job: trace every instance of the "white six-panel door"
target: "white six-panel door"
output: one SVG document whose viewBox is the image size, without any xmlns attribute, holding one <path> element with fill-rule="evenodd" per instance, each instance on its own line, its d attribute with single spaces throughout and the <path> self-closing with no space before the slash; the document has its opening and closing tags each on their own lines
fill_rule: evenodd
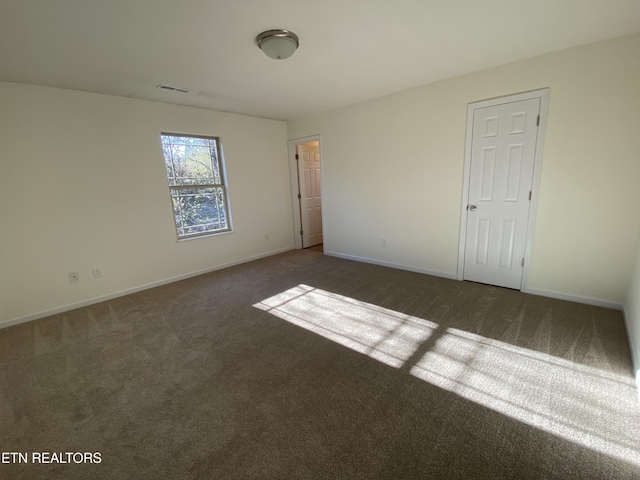
<svg viewBox="0 0 640 480">
<path fill-rule="evenodd" d="M 321 176 L 320 173 L 320 154 L 318 146 L 300 144 L 297 146 L 298 168 L 300 195 L 300 207 L 302 230 L 302 247 L 305 248 L 317 245 L 323 243 L 322 230 Z"/>
<path fill-rule="evenodd" d="M 540 97 L 475 109 L 473 113 L 470 172 L 468 190 L 467 220 L 464 256 L 464 279 L 515 289 L 521 288 L 527 233 L 537 140 L 540 109 Z"/>
</svg>

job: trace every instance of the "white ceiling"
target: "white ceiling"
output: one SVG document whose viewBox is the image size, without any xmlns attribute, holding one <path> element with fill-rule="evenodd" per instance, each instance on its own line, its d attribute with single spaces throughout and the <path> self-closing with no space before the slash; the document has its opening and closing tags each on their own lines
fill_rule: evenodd
<svg viewBox="0 0 640 480">
<path fill-rule="evenodd" d="M 474 71 L 557 50 L 640 31 L 640 0 L 122 0 L 0 0 L 0 80 L 65 88 L 188 105 L 278 119 L 294 119 Z M 269 59 L 255 46 L 255 36 L 265 29 L 286 28 L 299 35 L 301 46 L 291 59 L 280 61 Z M 192 89 L 190 94 L 172 93 L 155 88 L 160 83 Z"/>
</svg>

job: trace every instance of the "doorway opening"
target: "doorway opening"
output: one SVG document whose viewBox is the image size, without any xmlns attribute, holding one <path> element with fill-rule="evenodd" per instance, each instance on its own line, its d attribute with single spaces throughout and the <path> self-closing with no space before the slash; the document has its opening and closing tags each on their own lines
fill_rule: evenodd
<svg viewBox="0 0 640 480">
<path fill-rule="evenodd" d="M 321 148 L 319 136 L 312 136 L 289 141 L 289 149 L 294 227 L 295 248 L 312 249 L 316 251 L 323 251 L 324 240 L 323 235 L 322 202 Z"/>
</svg>

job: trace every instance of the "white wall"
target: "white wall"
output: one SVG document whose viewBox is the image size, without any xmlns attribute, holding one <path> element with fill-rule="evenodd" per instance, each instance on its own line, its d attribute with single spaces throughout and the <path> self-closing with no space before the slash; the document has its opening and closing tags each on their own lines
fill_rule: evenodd
<svg viewBox="0 0 640 480">
<path fill-rule="evenodd" d="M 0 324 L 37 317 L 41 314 L 109 295 L 293 247 L 293 232 L 287 151 L 286 124 L 282 122 L 166 104 L 66 90 L 0 82 L 0 197 L 2 205 L 0 244 Z M 234 233 L 177 242 L 159 135 L 163 131 L 220 136 L 224 149 Z M 80 282 L 72 285 L 66 275 L 71 271 L 79 272 Z M 103 269 L 103 278 L 95 279 L 90 271 L 96 265 Z"/>
<path fill-rule="evenodd" d="M 355 257 L 456 277 L 464 156 L 466 106 L 469 102 L 550 87 L 550 101 L 535 233 L 528 286 L 532 291 L 620 307 L 627 295 L 640 219 L 636 209 L 640 201 L 640 61 L 640 34 L 566 50 L 420 87 L 327 113 L 287 123 L 289 139 L 320 134 L 323 158 L 323 210 L 325 251 L 335 254 Z M 388 246 L 383 248 L 380 238 L 387 238 Z"/>
<path fill-rule="evenodd" d="M 635 259 L 633 263 L 633 274 L 631 283 L 624 307 L 624 311 L 634 367 L 634 371 L 637 381 L 640 381 L 640 287 L 640 238 L 639 236 L 638 246 Z M 640 382 L 638 386 L 640 391 Z"/>
</svg>

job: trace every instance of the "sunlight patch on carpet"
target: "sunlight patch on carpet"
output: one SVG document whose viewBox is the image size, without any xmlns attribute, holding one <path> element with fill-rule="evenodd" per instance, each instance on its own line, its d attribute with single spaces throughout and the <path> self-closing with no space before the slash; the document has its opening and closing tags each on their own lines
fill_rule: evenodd
<svg viewBox="0 0 640 480">
<path fill-rule="evenodd" d="M 437 327 L 435 323 L 346 297 L 304 285 L 300 285 L 252 306 L 295 324 L 393 367 L 401 367 L 411 356 L 422 343 L 426 341 Z"/>
<path fill-rule="evenodd" d="M 634 383 L 631 378 L 569 361 L 537 351 L 519 347 L 454 328 L 443 329 L 436 323 L 305 285 L 300 285 L 262 301 L 253 306 L 393 367 L 408 369 L 415 377 L 519 421 L 596 451 L 640 465 L 640 416 Z M 427 350 L 416 355 L 420 348 Z"/>
<path fill-rule="evenodd" d="M 430 350 L 410 369 L 411 374 L 423 380 L 529 425 L 606 454 L 640 465 L 640 441 L 638 423 L 640 419 L 632 380 L 532 350 L 522 348 L 453 328 L 449 328 Z"/>
</svg>

